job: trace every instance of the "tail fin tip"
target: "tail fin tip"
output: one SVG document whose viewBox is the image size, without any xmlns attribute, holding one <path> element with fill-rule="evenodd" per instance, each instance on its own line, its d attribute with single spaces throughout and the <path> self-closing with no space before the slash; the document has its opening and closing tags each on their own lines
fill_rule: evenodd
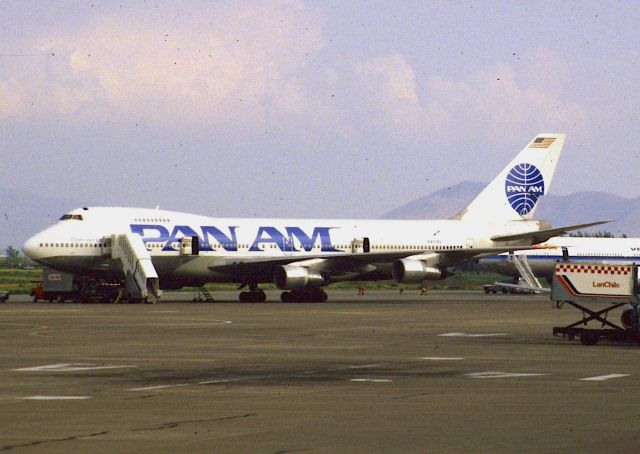
<svg viewBox="0 0 640 454">
<path fill-rule="evenodd" d="M 560 153 L 564 145 L 566 134 L 562 133 L 539 133 L 516 156 L 480 193 L 456 218 L 465 220 L 486 219 L 497 221 L 527 220 L 532 218 L 539 198 L 547 193 L 554 175 Z"/>
</svg>

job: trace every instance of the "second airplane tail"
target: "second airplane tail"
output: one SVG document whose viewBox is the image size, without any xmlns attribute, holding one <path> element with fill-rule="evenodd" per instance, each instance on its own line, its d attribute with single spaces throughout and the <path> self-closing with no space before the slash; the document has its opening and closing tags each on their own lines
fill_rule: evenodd
<svg viewBox="0 0 640 454">
<path fill-rule="evenodd" d="M 548 192 L 565 139 L 565 134 L 558 134 L 546 133 L 537 135 L 484 189 L 456 218 L 466 220 L 490 220 L 498 222 L 504 222 L 516 220 L 528 220 L 533 217 L 539 198 Z"/>
</svg>

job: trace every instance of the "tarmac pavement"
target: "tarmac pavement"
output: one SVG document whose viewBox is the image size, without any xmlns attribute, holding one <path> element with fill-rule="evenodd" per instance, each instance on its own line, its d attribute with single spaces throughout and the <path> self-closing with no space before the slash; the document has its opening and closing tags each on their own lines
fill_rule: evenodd
<svg viewBox="0 0 640 454">
<path fill-rule="evenodd" d="M 487 295 L 477 292 L 432 292 L 422 297 L 416 292 L 370 292 L 359 298 L 354 291 L 329 291 L 330 303 L 302 304 L 276 304 L 278 292 L 267 292 L 271 303 L 235 303 L 236 292 L 214 292 L 217 303 L 192 303 L 190 293 L 168 294 L 168 302 L 152 305 L 97 305 L 33 303 L 14 297 L 0 307 L 0 450 L 15 452 L 245 452 L 266 453 L 317 452 L 635 452 L 640 446 L 640 350 L 638 346 L 606 344 L 586 347 L 577 342 L 551 336 L 552 326 L 571 323 L 581 315 L 571 308 L 555 309 L 546 295 Z"/>
</svg>

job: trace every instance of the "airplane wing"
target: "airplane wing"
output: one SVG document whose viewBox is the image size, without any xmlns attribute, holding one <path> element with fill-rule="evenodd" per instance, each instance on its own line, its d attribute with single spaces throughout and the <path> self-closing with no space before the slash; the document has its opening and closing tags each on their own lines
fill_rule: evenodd
<svg viewBox="0 0 640 454">
<path fill-rule="evenodd" d="M 509 247 L 479 248 L 472 248 L 453 250 L 410 250 L 386 252 L 353 253 L 349 252 L 341 253 L 317 254 L 300 256 L 266 257 L 222 257 L 214 259 L 207 267 L 212 271 L 228 274 L 241 281 L 246 281 L 247 276 L 256 277 L 271 278 L 277 267 L 284 265 L 292 264 L 330 273 L 353 273 L 357 274 L 370 272 L 376 269 L 376 264 L 390 263 L 403 258 L 413 257 L 417 259 L 425 254 L 439 254 L 439 265 L 447 267 L 463 263 L 476 257 L 486 255 L 493 255 L 518 250 L 538 249 L 540 247 L 528 246 L 511 246 Z"/>
<path fill-rule="evenodd" d="M 590 223 L 573 225 L 554 228 L 544 229 L 515 234 L 503 235 L 499 235 L 491 237 L 491 240 L 498 242 L 507 241 L 512 241 L 529 239 L 534 243 L 541 243 L 553 237 L 568 233 L 568 232 L 579 229 L 612 222 L 610 219 L 606 221 L 599 221 Z"/>
</svg>

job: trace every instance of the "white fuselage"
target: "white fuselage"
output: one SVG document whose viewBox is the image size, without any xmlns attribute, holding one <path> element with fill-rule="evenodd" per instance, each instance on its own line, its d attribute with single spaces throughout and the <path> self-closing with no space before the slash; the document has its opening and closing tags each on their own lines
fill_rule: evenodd
<svg viewBox="0 0 640 454">
<path fill-rule="evenodd" d="M 640 238 L 596 238 L 574 237 L 555 237 L 539 245 L 539 249 L 523 251 L 515 251 L 514 255 L 525 256 L 529 265 L 536 276 L 551 279 L 557 262 L 564 259 L 580 261 L 582 263 L 605 264 L 625 264 L 640 263 Z M 484 258 L 479 261 L 481 265 L 505 275 L 518 276 L 518 271 L 515 265 L 509 258 L 509 254 L 502 254 Z M 563 248 L 566 249 L 566 257 L 563 257 Z"/>
<path fill-rule="evenodd" d="M 36 261 L 53 268 L 72 273 L 93 274 L 118 273 L 118 264 L 111 259 L 109 238 L 114 234 L 133 233 L 141 236 L 161 279 L 167 280 L 209 282 L 230 281 L 228 274 L 215 271 L 215 265 L 229 263 L 249 258 L 253 260 L 283 257 L 330 257 L 357 252 L 368 243 L 369 252 L 414 251 L 448 251 L 498 246 L 489 237 L 498 233 L 510 234 L 538 229 L 538 221 L 512 221 L 498 226 L 458 220 L 407 221 L 401 220 L 256 219 L 216 218 L 162 210 L 106 207 L 78 209 L 65 216 L 57 223 L 28 240 L 24 247 L 25 253 Z M 184 250 L 183 238 L 197 237 L 199 252 L 197 257 Z M 391 278 L 389 267 L 378 266 L 374 278 Z"/>
</svg>

